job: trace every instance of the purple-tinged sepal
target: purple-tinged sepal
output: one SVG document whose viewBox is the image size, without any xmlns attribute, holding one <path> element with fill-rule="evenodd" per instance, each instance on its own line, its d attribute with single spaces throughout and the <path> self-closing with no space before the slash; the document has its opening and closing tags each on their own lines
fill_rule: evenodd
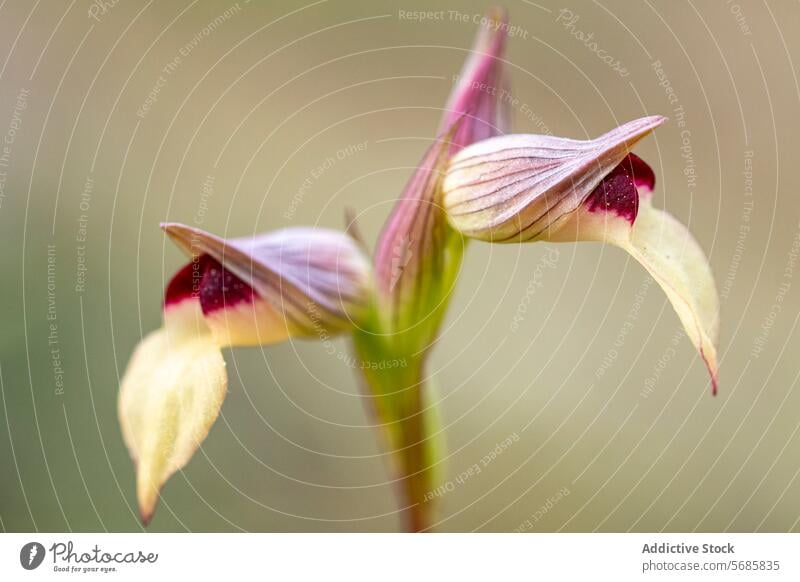
<svg viewBox="0 0 800 582">
<path fill-rule="evenodd" d="M 441 312 L 453 285 L 463 252 L 463 241 L 460 235 L 450 228 L 442 205 L 442 181 L 450 156 L 477 140 L 499 135 L 508 130 L 508 87 L 503 60 L 508 22 L 505 11 L 494 7 L 487 15 L 449 98 L 441 121 L 439 137 L 426 153 L 393 210 L 380 237 L 375 255 L 377 289 L 389 314 L 391 330 L 404 332 L 416 326 L 413 334 L 421 338 L 417 349 L 427 344 L 435 337 Z"/>
<path fill-rule="evenodd" d="M 350 330 L 363 316 L 369 306 L 372 290 L 371 266 L 359 246 L 351 237 L 338 231 L 318 228 L 289 228 L 251 237 L 224 239 L 195 228 L 176 223 L 168 223 L 161 226 L 175 243 L 191 257 L 192 278 L 198 276 L 197 263 L 201 263 L 202 270 L 196 292 L 212 329 L 218 336 L 221 345 L 263 345 L 283 341 L 291 337 L 314 337 L 323 332 L 332 334 Z M 169 307 L 169 288 L 165 302 Z"/>
<path fill-rule="evenodd" d="M 443 186 L 446 193 L 444 203 L 451 225 L 469 237 L 492 242 L 511 243 L 542 238 L 555 221 L 577 209 L 608 174 L 624 160 L 633 145 L 666 120 L 663 116 L 653 116 L 635 120 L 592 140 L 577 140 L 546 135 L 513 134 L 484 140 L 462 150 L 451 161 Z"/>
<path fill-rule="evenodd" d="M 460 122 L 452 138 L 453 149 L 457 150 L 481 140 L 507 133 L 510 127 L 510 85 L 504 65 L 504 56 L 508 26 L 508 15 L 502 7 L 493 7 L 487 13 L 474 41 L 470 54 L 456 80 L 456 85 L 449 97 L 438 133 L 445 134 L 455 123 Z"/>
</svg>

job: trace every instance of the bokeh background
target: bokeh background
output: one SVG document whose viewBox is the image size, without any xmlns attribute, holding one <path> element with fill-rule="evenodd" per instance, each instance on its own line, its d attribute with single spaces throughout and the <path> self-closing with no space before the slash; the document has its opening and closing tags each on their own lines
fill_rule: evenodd
<svg viewBox="0 0 800 582">
<path fill-rule="evenodd" d="M 514 30 L 508 46 L 516 131 L 590 138 L 636 116 L 661 113 L 672 119 L 636 149 L 659 174 L 655 200 L 688 224 L 708 253 L 722 296 L 720 396 L 712 397 L 706 372 L 660 289 L 620 250 L 597 245 L 470 246 L 449 317 L 432 361 L 448 448 L 437 531 L 783 531 L 800 529 L 800 363 L 798 246 L 800 242 L 800 90 L 798 75 L 800 5 L 793 1 L 507 1 Z M 158 230 L 159 221 L 177 220 L 233 237 L 301 223 L 341 228 L 346 207 L 356 209 L 366 238 L 371 242 L 434 133 L 443 105 L 487 5 L 478 1 L 155 2 L 142 0 L 37 2 L 6 0 L 0 4 L 0 216 L 2 284 L 0 348 L 0 523 L 5 531 L 141 531 L 134 506 L 134 473 L 115 417 L 118 379 L 136 342 L 159 323 L 162 288 L 183 258 Z M 226 351 L 231 383 L 221 417 L 193 461 L 167 484 L 152 531 L 392 531 L 401 528 L 391 475 L 351 368 L 311 341 L 272 347 Z M 513 442 L 484 467 L 480 460 L 508 438 Z M 407 13 L 440 10 L 442 15 L 420 21 Z M 480 473 L 458 478 L 478 462 Z"/>
</svg>

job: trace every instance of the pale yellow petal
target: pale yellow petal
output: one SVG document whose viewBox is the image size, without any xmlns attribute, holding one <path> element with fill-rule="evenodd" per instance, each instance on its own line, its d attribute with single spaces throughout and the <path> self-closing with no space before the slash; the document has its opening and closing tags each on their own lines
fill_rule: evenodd
<svg viewBox="0 0 800 582">
<path fill-rule="evenodd" d="M 649 201 L 642 197 L 638 216 L 628 242 L 622 246 L 647 269 L 664 290 L 694 345 L 698 348 L 711 376 L 714 390 L 716 394 L 718 367 L 716 345 L 718 341 L 719 317 L 719 298 L 711 269 L 704 252 L 687 228 L 667 212 L 652 207 Z"/>
<path fill-rule="evenodd" d="M 664 290 L 693 344 L 698 348 L 711 376 L 713 388 L 716 394 L 718 366 L 717 351 L 719 316 L 719 297 L 707 257 L 689 230 L 669 213 L 653 207 L 648 196 L 640 196 L 638 214 L 633 225 L 623 217 L 611 212 L 590 211 L 584 206 L 553 224 L 546 239 L 561 242 L 584 241 L 599 241 L 611 243 L 624 249 L 643 265 Z"/>
<path fill-rule="evenodd" d="M 137 497 L 143 523 L 149 522 L 157 505 L 160 490 L 169 477 L 185 466 L 205 438 L 219 413 L 227 388 L 224 359 L 209 330 L 200 319 L 176 325 L 167 318 L 165 326 L 144 338 L 135 351 L 122 380 L 119 398 L 119 414 L 124 440 L 136 465 L 137 477 Z M 186 305 L 188 309 L 198 309 L 192 305 Z"/>
</svg>

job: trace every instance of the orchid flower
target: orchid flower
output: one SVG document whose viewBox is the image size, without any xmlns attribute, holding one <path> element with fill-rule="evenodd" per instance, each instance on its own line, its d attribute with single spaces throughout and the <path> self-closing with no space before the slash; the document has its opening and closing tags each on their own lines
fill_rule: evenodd
<svg viewBox="0 0 800 582">
<path fill-rule="evenodd" d="M 162 225 L 165 231 L 192 259 L 170 280 L 165 292 L 163 326 L 143 339 L 135 350 L 121 383 L 119 413 L 123 436 L 137 469 L 137 497 L 143 523 L 149 522 L 157 504 L 160 489 L 171 475 L 184 466 L 206 437 L 221 408 L 227 388 L 222 347 L 276 344 L 290 338 L 329 335 L 350 329 L 369 300 L 371 280 L 369 264 L 354 241 L 345 234 L 323 229 L 291 228 L 256 237 L 226 240 L 193 228 L 174 223 Z"/>
<path fill-rule="evenodd" d="M 188 462 L 208 434 L 222 406 L 227 384 L 222 347 L 269 345 L 293 338 L 325 338 L 337 333 L 349 333 L 361 365 L 363 384 L 383 433 L 402 494 L 401 509 L 411 530 L 423 531 L 432 527 L 432 499 L 441 467 L 432 382 L 425 363 L 435 345 L 469 237 L 494 242 L 598 240 L 620 245 L 641 262 L 662 285 L 716 380 L 717 295 L 706 258 L 687 230 L 669 215 L 652 207 L 648 193 L 654 186 L 653 170 L 628 150 L 663 121 L 661 117 L 648 117 L 627 124 L 595 140 L 579 141 L 542 136 L 504 135 L 508 130 L 508 85 L 503 63 L 508 22 L 504 10 L 490 10 L 445 107 L 438 134 L 400 196 L 379 238 L 372 266 L 362 251 L 363 243 L 346 234 L 321 229 L 293 228 L 248 238 L 226 239 L 172 222 L 162 228 L 191 259 L 167 284 L 162 327 L 144 338 L 134 352 L 121 383 L 119 413 L 123 436 L 136 465 L 138 502 L 144 523 L 151 519 L 164 483 Z M 404 367 L 383 364 L 404 361 Z"/>
<path fill-rule="evenodd" d="M 446 209 L 452 225 L 467 236 L 491 242 L 507 243 L 543 240 L 557 242 L 592 241 L 608 242 L 622 248 L 642 264 L 664 290 L 693 344 L 698 348 L 711 376 L 712 388 L 716 395 L 718 370 L 716 351 L 718 335 L 719 299 L 707 258 L 687 228 L 668 213 L 653 207 L 651 197 L 655 182 L 654 172 L 645 162 L 630 152 L 633 145 L 665 121 L 665 117 L 653 116 L 631 121 L 593 140 L 582 141 L 542 135 L 510 135 L 486 140 L 465 149 L 452 158 L 444 184 Z"/>
</svg>

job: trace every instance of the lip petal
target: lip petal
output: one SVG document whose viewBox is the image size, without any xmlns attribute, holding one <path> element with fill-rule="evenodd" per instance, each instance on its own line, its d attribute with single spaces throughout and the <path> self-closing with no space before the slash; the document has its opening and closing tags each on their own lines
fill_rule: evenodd
<svg viewBox="0 0 800 582">
<path fill-rule="evenodd" d="M 718 380 L 717 346 L 719 333 L 719 298 L 710 265 L 702 249 L 690 232 L 684 225 L 667 212 L 652 207 L 649 200 L 642 198 L 641 211 L 631 232 L 628 242 L 621 246 L 645 267 L 664 290 L 692 342 L 698 350 L 710 374 L 713 394 L 717 394 Z"/>
<path fill-rule="evenodd" d="M 594 196 L 553 230 L 545 239 L 557 242 L 594 241 L 611 243 L 623 249 L 644 266 L 665 292 L 693 344 L 698 350 L 710 374 L 713 394 L 717 393 L 718 377 L 717 347 L 719 331 L 719 297 L 709 262 L 704 252 L 689 230 L 669 213 L 653 207 L 649 196 L 638 196 L 638 213 L 634 220 L 623 212 L 627 205 L 612 204 L 606 208 L 594 200 Z"/>
<path fill-rule="evenodd" d="M 601 181 L 578 209 L 553 223 L 540 239 L 558 242 L 595 241 L 611 243 L 625 250 L 649 271 L 665 292 L 688 335 L 702 357 L 711 377 L 713 394 L 717 393 L 718 375 L 717 352 L 719 317 L 719 298 L 709 262 L 700 246 L 687 228 L 667 212 L 654 208 L 650 195 L 640 195 L 640 183 L 645 190 L 651 189 L 655 179 L 652 171 L 645 162 L 631 154 Z"/>
<path fill-rule="evenodd" d="M 163 327 L 144 338 L 137 347 L 123 376 L 118 402 L 118 411 L 123 438 L 136 465 L 137 481 L 137 498 L 142 520 L 145 525 L 150 521 L 157 505 L 161 489 L 170 476 L 186 465 L 205 438 L 219 413 L 227 388 L 224 359 L 200 312 L 198 301 L 184 301 L 170 309 Z"/>
</svg>

